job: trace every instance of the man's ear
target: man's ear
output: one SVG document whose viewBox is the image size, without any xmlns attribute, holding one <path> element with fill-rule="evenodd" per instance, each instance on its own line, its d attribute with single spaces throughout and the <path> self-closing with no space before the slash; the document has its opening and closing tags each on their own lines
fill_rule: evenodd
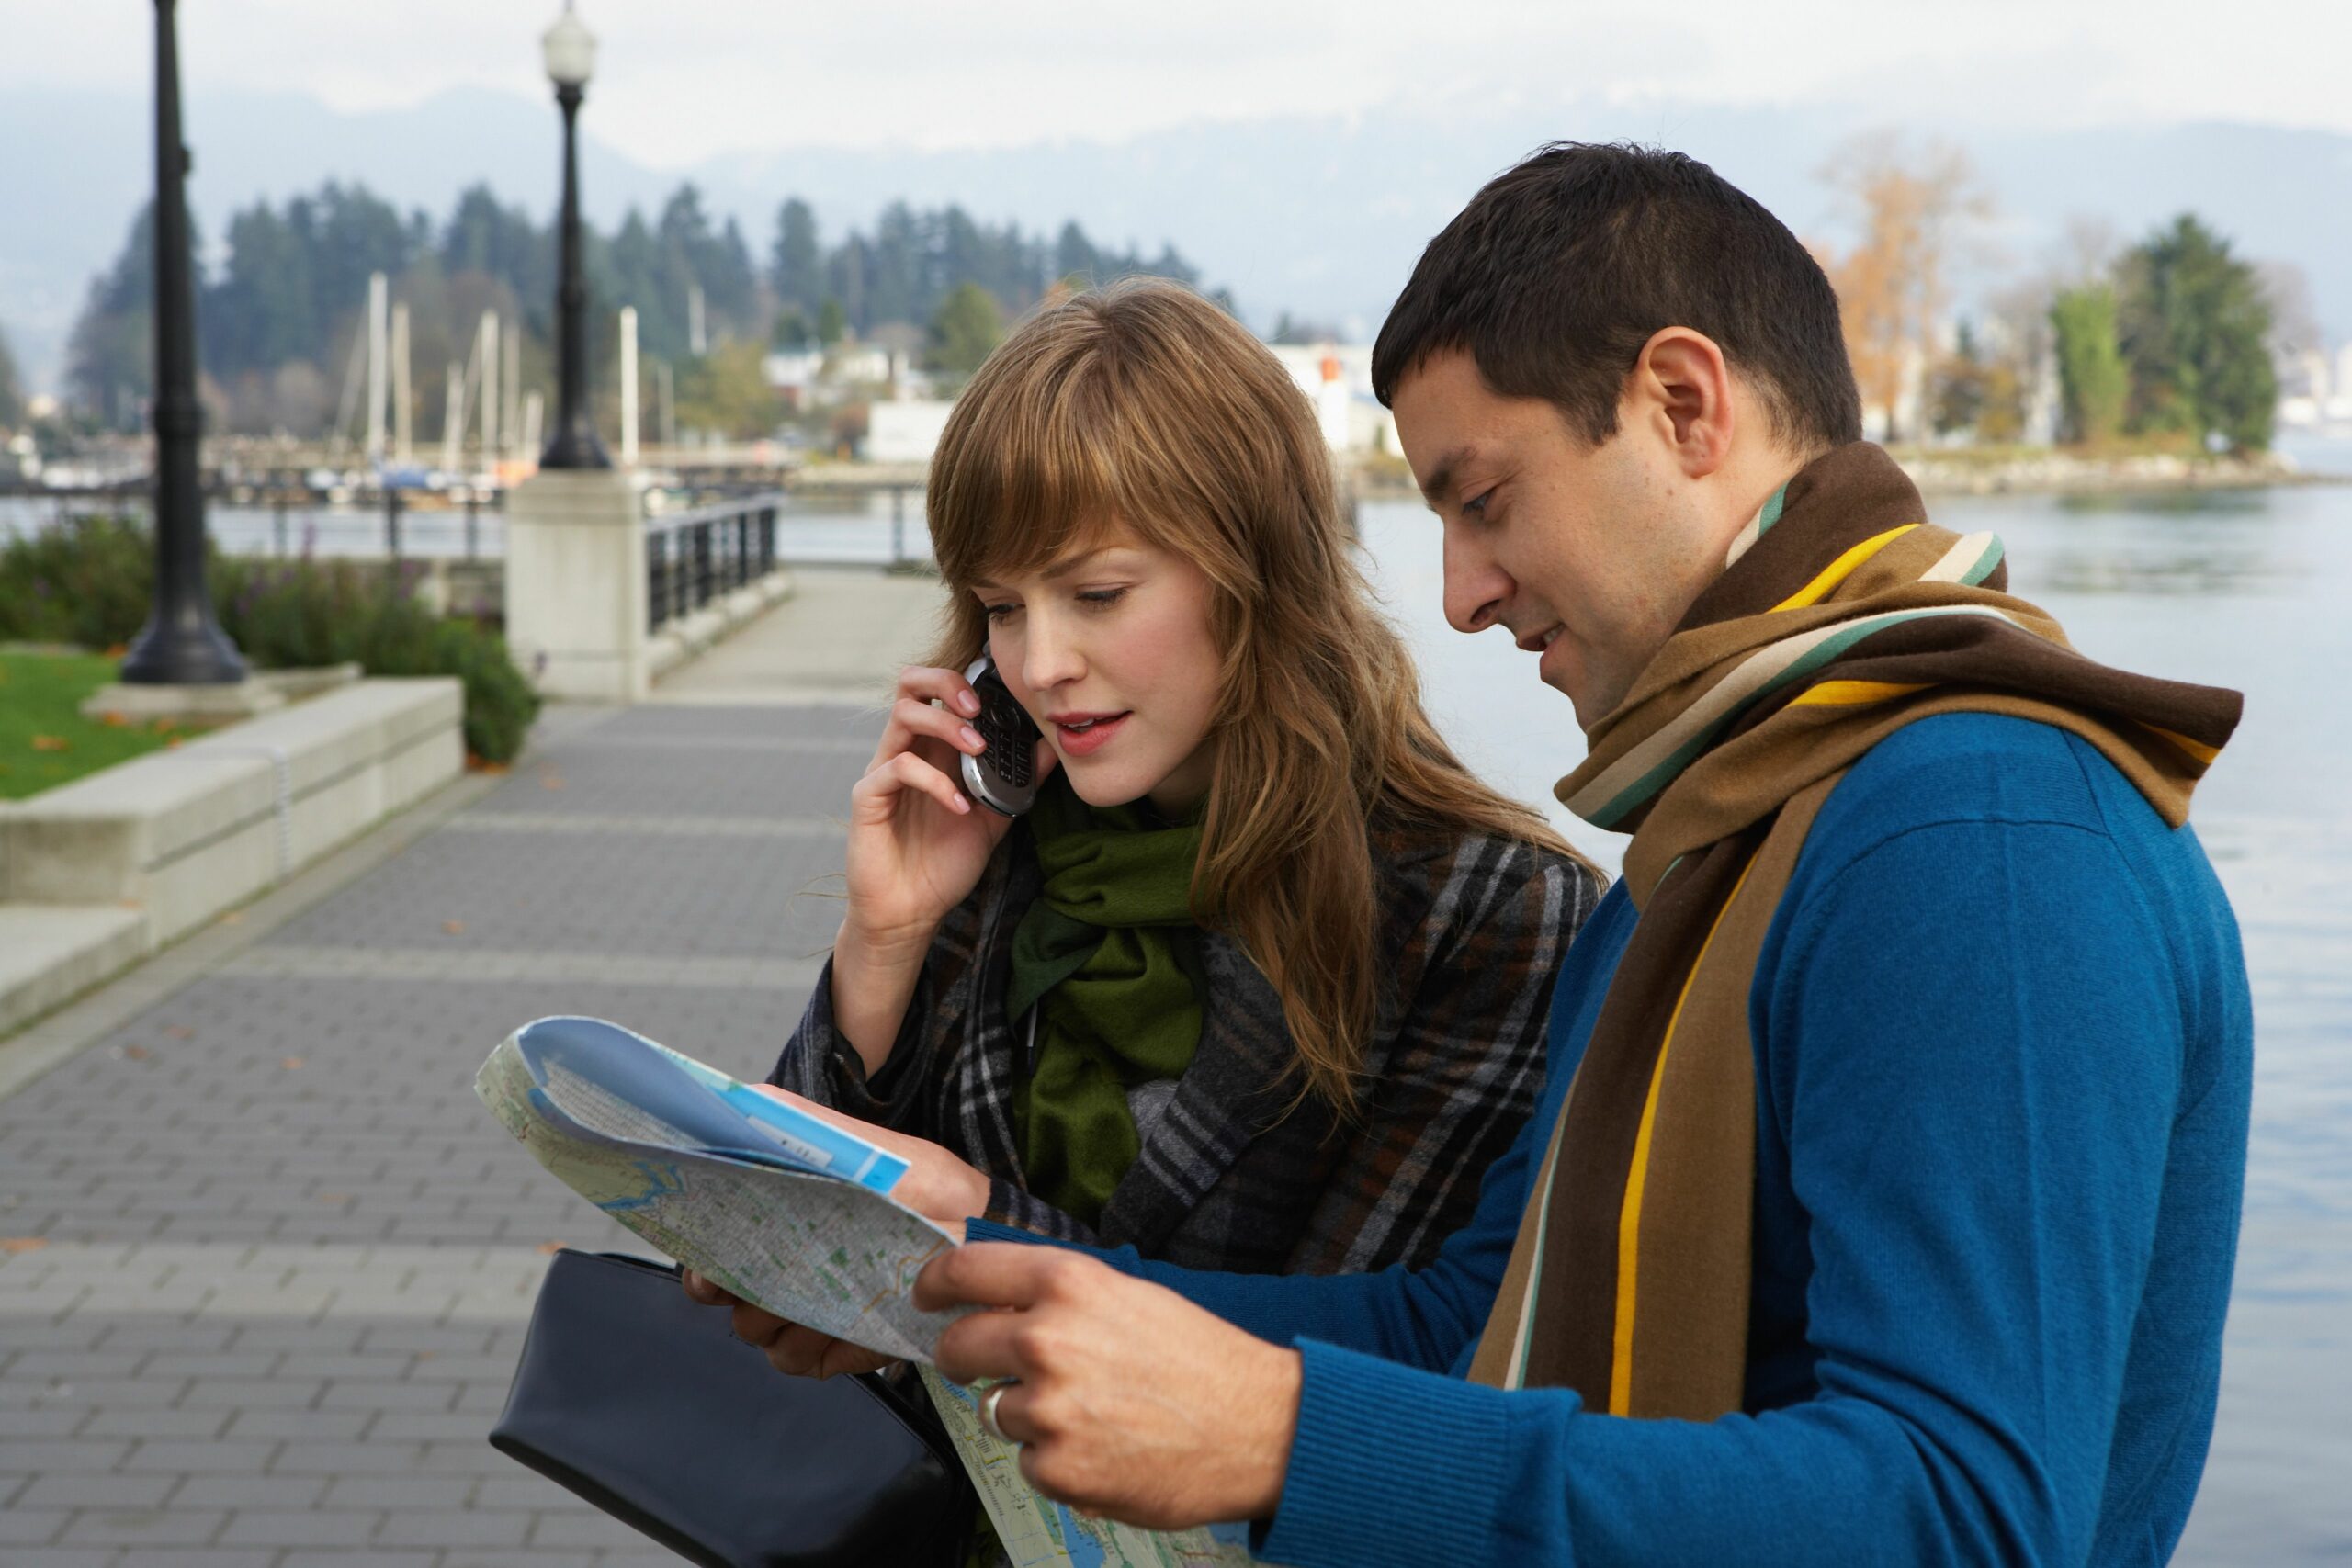
<svg viewBox="0 0 2352 1568">
<path fill-rule="evenodd" d="M 1628 380 L 1621 423 L 1649 430 L 1668 446 L 1675 460 L 1689 478 L 1697 479 L 1712 474 L 1731 457 L 1736 420 L 1730 371 L 1721 348 L 1713 340 L 1690 328 L 1669 326 L 1656 333 L 1642 348 Z"/>
</svg>

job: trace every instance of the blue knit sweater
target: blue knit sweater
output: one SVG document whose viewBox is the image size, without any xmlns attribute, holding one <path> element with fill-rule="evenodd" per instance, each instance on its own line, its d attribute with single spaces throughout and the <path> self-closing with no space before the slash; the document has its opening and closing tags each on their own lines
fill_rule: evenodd
<svg viewBox="0 0 2352 1568">
<path fill-rule="evenodd" d="M 1303 1356 L 1304 1385 L 1282 1504 L 1256 1543 L 1263 1558 L 1292 1564 L 2153 1563 L 2168 1557 L 2189 1511 L 2211 1436 L 2242 1187 L 2251 1079 L 2251 1012 L 2234 919 L 2193 831 L 2171 831 L 2095 749 L 2053 728 L 2008 718 L 1950 715 L 1908 726 L 1868 753 L 1823 807 L 1763 948 L 1750 998 L 1759 1119 L 1750 1372 L 1744 1412 L 1707 1424 L 1610 1418 L 1564 1391 L 1502 1393 L 1461 1382 L 1498 1286 L 1534 1171 L 1635 914 L 1613 888 L 1568 954 L 1555 997 L 1548 1094 L 1514 1150 L 1489 1170 L 1474 1220 L 1426 1269 L 1337 1278 L 1205 1275 L 1105 1255 Z"/>
</svg>

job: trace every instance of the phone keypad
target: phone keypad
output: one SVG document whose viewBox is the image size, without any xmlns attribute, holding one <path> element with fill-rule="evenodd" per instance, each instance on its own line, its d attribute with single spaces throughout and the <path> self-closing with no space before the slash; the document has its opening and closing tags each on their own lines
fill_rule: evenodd
<svg viewBox="0 0 2352 1568">
<path fill-rule="evenodd" d="M 1034 732 L 1011 694 L 992 682 L 981 690 L 982 709 L 975 726 L 987 742 L 986 761 L 1014 789 L 1025 789 L 1032 783 L 1034 772 Z"/>
</svg>

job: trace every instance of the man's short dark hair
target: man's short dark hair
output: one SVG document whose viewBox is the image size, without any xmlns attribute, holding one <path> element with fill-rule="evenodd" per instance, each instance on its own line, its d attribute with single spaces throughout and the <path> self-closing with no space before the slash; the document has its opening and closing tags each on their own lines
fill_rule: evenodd
<svg viewBox="0 0 2352 1568">
<path fill-rule="evenodd" d="M 1819 265 L 1790 231 L 1761 205 L 1689 155 L 1637 146 L 1553 143 L 1490 182 L 1428 246 L 1379 333 L 1373 358 L 1374 389 L 1390 404 L 1399 381 L 1433 354 L 1466 348 L 1486 383 L 1500 396 L 1545 398 L 1596 446 L 1614 434 L 1626 378 L 1649 337 L 1667 326 L 1684 326 L 1709 336 L 1766 404 L 1776 440 L 1793 450 L 1813 451 L 1860 439 L 1860 396 L 1841 333 L 1836 294 Z"/>
</svg>

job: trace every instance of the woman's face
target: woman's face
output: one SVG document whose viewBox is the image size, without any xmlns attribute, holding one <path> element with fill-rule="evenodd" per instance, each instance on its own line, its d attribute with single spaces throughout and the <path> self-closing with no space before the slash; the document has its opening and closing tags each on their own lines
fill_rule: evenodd
<svg viewBox="0 0 2352 1568">
<path fill-rule="evenodd" d="M 1208 791 L 1214 753 L 1209 733 L 1216 715 L 1221 659 L 1211 634 L 1212 582 L 1197 564 L 1115 530 L 1104 542 L 1036 573 L 978 583 L 972 590 L 989 615 L 989 649 L 1003 681 L 1042 728 L 1077 795 L 1091 805 L 1108 807 L 1148 796 L 1162 812 L 1182 813 Z"/>
</svg>

